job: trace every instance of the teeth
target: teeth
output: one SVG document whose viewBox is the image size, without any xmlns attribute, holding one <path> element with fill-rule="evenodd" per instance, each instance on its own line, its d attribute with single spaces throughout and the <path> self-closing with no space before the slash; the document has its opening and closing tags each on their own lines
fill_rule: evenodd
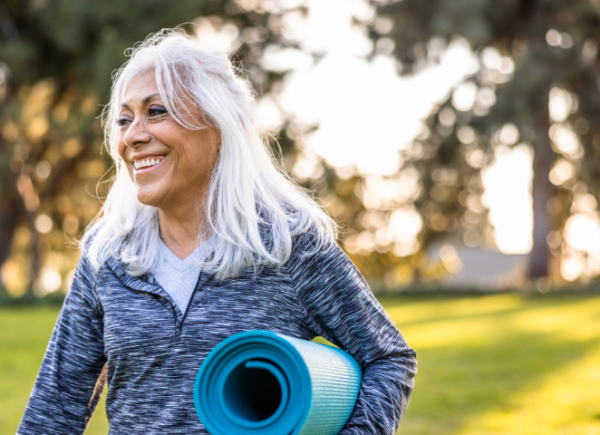
<svg viewBox="0 0 600 435">
<path fill-rule="evenodd" d="M 161 161 L 161 159 L 146 159 L 138 161 L 134 161 L 134 165 L 135 169 L 139 169 L 159 164 Z"/>
</svg>

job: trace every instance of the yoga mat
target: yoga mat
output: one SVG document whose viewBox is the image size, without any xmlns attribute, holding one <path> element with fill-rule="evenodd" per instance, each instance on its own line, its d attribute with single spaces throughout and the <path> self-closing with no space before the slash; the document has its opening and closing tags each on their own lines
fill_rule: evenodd
<svg viewBox="0 0 600 435">
<path fill-rule="evenodd" d="M 273 435 L 337 435 L 352 413 L 360 387 L 362 374 L 359 365 L 347 352 L 335 347 L 319 344 L 266 331 L 256 330 L 238 333 L 224 340 L 211 351 L 199 369 L 194 388 L 194 401 L 196 410 L 201 421 L 212 435 L 245 435 L 250 434 Z"/>
</svg>

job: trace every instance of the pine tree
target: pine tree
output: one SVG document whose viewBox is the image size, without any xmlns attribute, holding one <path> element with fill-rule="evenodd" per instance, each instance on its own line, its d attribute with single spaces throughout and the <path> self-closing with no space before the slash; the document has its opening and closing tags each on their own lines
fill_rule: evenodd
<svg viewBox="0 0 600 435">
<path fill-rule="evenodd" d="M 529 259 L 529 276 L 533 279 L 547 276 L 551 250 L 548 243 L 549 236 L 562 228 L 569 215 L 570 204 L 574 197 L 589 191 L 597 196 L 600 185 L 600 125 L 599 64 L 597 55 L 600 39 L 600 2 L 593 0 L 404 0 L 396 2 L 375 2 L 378 18 L 371 27 L 374 39 L 389 38 L 395 43 L 394 53 L 401 65 L 403 74 L 415 73 L 426 65 L 436 61 L 440 48 L 458 37 L 464 38 L 481 61 L 482 70 L 467 78 L 462 88 L 476 92 L 475 104 L 467 110 L 455 106 L 451 95 L 427 119 L 429 134 L 416 140 L 405 159 L 405 164 L 420 167 L 424 194 L 418 202 L 427 227 L 422 235 L 426 243 L 453 229 L 470 211 L 466 201 L 481 194 L 480 171 L 494 160 L 494 145 L 501 141 L 510 146 L 526 142 L 534 152 L 532 189 L 534 221 L 533 246 Z M 575 107 L 565 120 L 552 122 L 549 112 L 550 92 L 572 99 Z M 560 146 L 560 132 L 577 136 L 580 145 L 569 149 Z M 572 171 L 572 177 L 548 177 L 559 165 Z M 391 27 L 383 24 L 391 20 L 394 28 L 387 34 L 377 30 Z M 553 253 L 560 256 L 560 245 L 553 243 Z M 443 216 L 443 222 L 432 222 L 432 216 Z"/>
</svg>

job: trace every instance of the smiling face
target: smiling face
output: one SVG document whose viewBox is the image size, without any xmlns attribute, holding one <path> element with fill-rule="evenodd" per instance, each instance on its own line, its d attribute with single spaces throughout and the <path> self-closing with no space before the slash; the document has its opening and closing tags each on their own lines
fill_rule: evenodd
<svg viewBox="0 0 600 435">
<path fill-rule="evenodd" d="M 163 211 L 185 210 L 195 206 L 209 187 L 211 175 L 216 163 L 221 141 L 219 130 L 211 125 L 199 130 L 191 130 L 181 126 L 167 110 L 156 85 L 154 71 L 133 77 L 127 88 L 122 103 L 118 120 L 119 127 L 118 150 L 126 165 L 137 190 L 137 198 L 143 204 L 157 207 Z M 199 122 L 202 118 L 200 109 L 194 106 L 191 111 Z"/>
</svg>

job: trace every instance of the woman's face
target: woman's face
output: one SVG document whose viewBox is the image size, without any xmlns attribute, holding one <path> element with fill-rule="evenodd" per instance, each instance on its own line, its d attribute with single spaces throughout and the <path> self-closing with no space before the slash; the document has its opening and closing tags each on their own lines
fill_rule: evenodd
<svg viewBox="0 0 600 435">
<path fill-rule="evenodd" d="M 128 84 L 120 110 L 118 121 L 120 128 L 118 143 L 118 150 L 126 165 L 137 190 L 137 198 L 143 204 L 157 207 L 163 210 L 178 209 L 194 206 L 208 188 L 221 144 L 221 138 L 217 128 L 209 126 L 199 130 L 190 130 L 180 125 L 167 110 L 157 88 L 154 71 L 136 77 Z M 201 121 L 201 112 L 196 106 L 190 111 Z"/>
</svg>

